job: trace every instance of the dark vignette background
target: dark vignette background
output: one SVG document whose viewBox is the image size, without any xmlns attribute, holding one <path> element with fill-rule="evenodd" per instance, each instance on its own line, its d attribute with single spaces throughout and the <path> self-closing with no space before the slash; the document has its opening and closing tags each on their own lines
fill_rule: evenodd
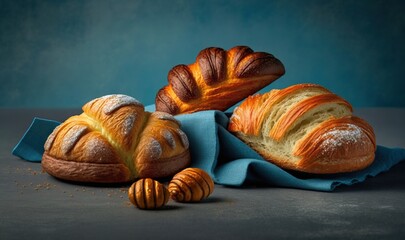
<svg viewBox="0 0 405 240">
<path fill-rule="evenodd" d="M 125 0 L 111 1 L 97 0 L 43 1 L 26 1 L 0 0 L 0 107 L 63 107 L 80 107 L 89 100 L 106 94 L 119 93 L 131 95 L 147 105 L 153 103 L 156 92 L 167 83 L 167 73 L 174 65 L 192 63 L 200 50 L 212 46 L 228 49 L 236 45 L 248 45 L 256 51 L 264 51 L 272 53 L 284 63 L 287 74 L 261 92 L 303 82 L 319 83 L 350 101 L 356 107 L 405 107 L 405 69 L 404 65 L 405 49 L 405 1 L 383 0 L 286 0 L 260 1 L 256 0 L 212 1 L 165 0 L 157 1 L 140 0 L 136 1 Z"/>
</svg>

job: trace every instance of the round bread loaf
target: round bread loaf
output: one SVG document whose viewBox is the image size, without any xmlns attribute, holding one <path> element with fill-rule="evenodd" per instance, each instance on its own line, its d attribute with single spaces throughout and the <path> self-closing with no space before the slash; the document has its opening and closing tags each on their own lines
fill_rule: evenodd
<svg viewBox="0 0 405 240">
<path fill-rule="evenodd" d="M 58 178 L 74 181 L 111 183 L 116 182 L 127 182 L 139 178 L 157 178 L 171 176 L 189 165 L 190 161 L 189 144 L 187 136 L 180 128 L 180 124 L 171 114 L 160 112 L 146 112 L 143 105 L 135 99 L 129 96 L 116 94 L 104 96 L 93 100 L 83 106 L 83 114 L 71 117 L 56 128 L 48 138 L 44 146 L 45 150 L 42 160 L 43 169 L 50 174 Z"/>
</svg>

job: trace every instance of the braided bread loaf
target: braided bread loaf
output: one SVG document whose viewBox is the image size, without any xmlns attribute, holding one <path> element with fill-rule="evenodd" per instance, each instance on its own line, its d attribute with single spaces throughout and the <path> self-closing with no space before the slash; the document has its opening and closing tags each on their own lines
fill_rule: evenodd
<svg viewBox="0 0 405 240">
<path fill-rule="evenodd" d="M 158 91 L 155 101 L 156 110 L 166 112 L 174 115 L 184 113 L 189 113 L 204 110 L 219 110 L 223 111 L 227 109 L 248 96 L 258 91 L 283 75 L 285 71 L 283 64 L 272 55 L 264 52 L 253 52 L 253 50 L 245 46 L 238 46 L 226 51 L 220 48 L 208 48 L 201 51 L 198 55 L 195 63 L 188 65 L 178 65 L 171 69 L 168 74 L 168 80 L 169 84 Z"/>
<path fill-rule="evenodd" d="M 46 141 L 42 162 L 43 169 L 50 174 L 61 179 L 84 182 L 101 182 L 105 183 L 120 182 L 125 182 L 139 178 L 149 177 L 154 178 L 171 176 L 189 165 L 190 159 L 188 139 L 184 132 L 179 128 L 180 124 L 172 115 L 161 112 L 155 112 L 151 113 L 144 111 L 144 106 L 134 98 L 124 95 L 108 95 L 93 100 L 84 105 L 82 114 L 71 117 L 56 128 Z"/>
<path fill-rule="evenodd" d="M 319 85 L 311 84 L 300 84 L 279 90 L 273 90 L 262 95 L 254 95 L 249 97 L 238 107 L 234 111 L 227 128 L 243 141 L 249 145 L 267 160 L 283 168 L 310 173 L 335 173 L 348 172 L 363 169 L 372 163 L 376 146 L 374 133 L 372 127 L 363 120 L 352 115 L 352 107 L 348 102 Z"/>
</svg>

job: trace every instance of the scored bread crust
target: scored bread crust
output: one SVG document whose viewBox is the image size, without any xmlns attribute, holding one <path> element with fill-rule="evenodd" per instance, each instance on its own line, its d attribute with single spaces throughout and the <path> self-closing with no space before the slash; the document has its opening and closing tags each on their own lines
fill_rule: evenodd
<svg viewBox="0 0 405 240">
<path fill-rule="evenodd" d="M 283 75 L 285 71 L 283 64 L 271 54 L 263 52 L 254 52 L 251 48 L 244 46 L 236 46 L 227 51 L 223 49 L 213 47 L 204 49 L 198 54 L 195 62 L 188 65 L 181 64 L 174 67 L 168 72 L 168 80 L 169 84 L 158 91 L 155 101 L 156 110 L 167 112 L 174 115 L 205 110 L 218 110 L 223 111 L 227 109 L 248 96 L 258 91 Z"/>
<path fill-rule="evenodd" d="M 126 95 L 114 94 L 94 99 L 83 106 L 83 113 L 69 118 L 55 129 L 49 136 L 44 146 L 45 151 L 43 155 L 42 164 L 44 170 L 55 177 L 71 181 L 108 183 L 119 182 L 127 182 L 139 178 L 147 177 L 156 178 L 171 176 L 189 165 L 190 161 L 189 144 L 186 134 L 180 129 L 180 124 L 172 115 L 161 112 L 146 112 L 143 105 L 135 99 Z"/>
<path fill-rule="evenodd" d="M 372 127 L 364 120 L 352 115 L 352 106 L 345 100 L 319 85 L 313 84 L 298 84 L 280 90 L 276 89 L 264 94 L 250 96 L 235 109 L 230 119 L 228 130 L 250 146 L 267 160 L 283 168 L 302 172 L 324 174 L 350 172 L 362 169 L 370 165 L 373 161 L 376 148 L 375 136 Z"/>
<path fill-rule="evenodd" d="M 44 169 L 51 175 L 64 180 L 73 181 L 87 182 L 100 183 L 115 183 L 126 182 L 131 178 L 131 174 L 125 164 L 121 163 L 104 163 L 106 164 L 87 162 L 78 162 L 55 158 L 52 157 L 47 154 L 44 154 L 41 162 Z"/>
</svg>

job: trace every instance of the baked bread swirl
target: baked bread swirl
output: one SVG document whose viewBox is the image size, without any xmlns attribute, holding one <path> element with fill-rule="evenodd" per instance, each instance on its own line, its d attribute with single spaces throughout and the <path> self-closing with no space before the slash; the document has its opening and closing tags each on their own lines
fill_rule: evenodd
<svg viewBox="0 0 405 240">
<path fill-rule="evenodd" d="M 139 178 L 157 178 L 171 176 L 188 166 L 190 162 L 189 143 L 186 135 L 180 128 L 180 124 L 172 115 L 161 112 L 146 112 L 143 105 L 135 99 L 129 96 L 115 94 L 117 95 L 108 95 L 92 100 L 83 106 L 83 113 L 69 118 L 55 129 L 49 136 L 44 146 L 45 151 L 42 160 L 43 169 L 51 175 L 66 180 L 84 182 L 107 183 L 127 182 Z"/>
<path fill-rule="evenodd" d="M 372 127 L 364 120 L 352 115 L 352 106 L 345 100 L 319 85 L 311 84 L 298 84 L 280 90 L 276 89 L 264 94 L 252 95 L 234 109 L 228 126 L 229 130 L 259 153 L 265 159 L 283 168 L 308 173 L 326 174 L 348 172 L 359 170 L 365 168 L 373 162 L 376 145 L 375 137 Z"/>
<path fill-rule="evenodd" d="M 280 77 L 285 73 L 284 65 L 271 54 L 263 52 L 254 52 L 251 48 L 244 46 L 236 46 L 227 51 L 223 49 L 213 47 L 202 50 L 198 55 L 195 63 L 188 65 L 178 65 L 171 69 L 168 74 L 168 80 L 169 84 L 158 91 L 155 101 L 156 110 L 166 112 L 174 115 L 205 110 L 219 110 L 224 111 L 238 102 L 261 89 Z"/>
</svg>

